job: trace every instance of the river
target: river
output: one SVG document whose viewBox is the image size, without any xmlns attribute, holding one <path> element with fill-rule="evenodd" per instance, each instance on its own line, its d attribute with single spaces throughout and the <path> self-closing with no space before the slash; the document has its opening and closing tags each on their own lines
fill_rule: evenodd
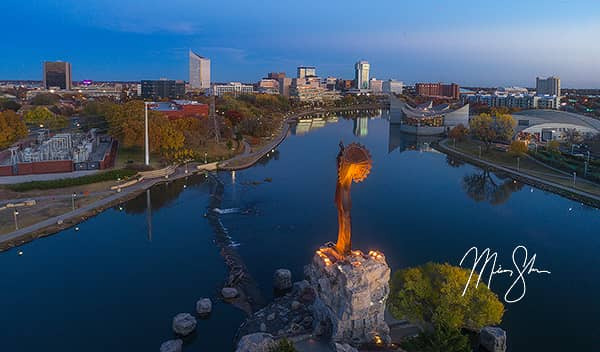
<svg viewBox="0 0 600 352">
<path fill-rule="evenodd" d="M 302 267 L 310 261 L 316 247 L 337 237 L 337 214 L 333 201 L 336 173 L 335 159 L 340 141 L 363 143 L 372 153 L 373 169 L 365 182 L 353 185 L 353 247 L 365 250 L 378 249 L 385 253 L 392 270 L 423 264 L 429 261 L 457 264 L 471 246 L 496 250 L 504 268 L 511 266 L 511 252 L 520 244 L 537 254 L 536 267 L 553 272 L 548 275 L 527 276 L 527 293 L 520 302 L 507 304 L 502 326 L 508 333 L 508 351 L 574 351 L 595 350 L 600 342 L 600 285 L 599 281 L 600 211 L 455 161 L 428 148 L 426 141 L 402 134 L 384 118 L 339 119 L 331 121 L 318 120 L 300 123 L 278 149 L 253 167 L 236 173 L 222 172 L 217 175 L 226 186 L 222 208 L 239 208 L 243 211 L 221 215 L 221 221 L 264 298 L 272 298 L 272 273 L 279 268 L 290 268 L 296 280 L 302 279 Z M 200 320 L 196 334 L 185 343 L 197 351 L 232 351 L 232 339 L 245 313 L 218 300 L 218 292 L 228 273 L 215 240 L 215 232 L 204 216 L 210 199 L 211 179 L 200 175 L 152 187 L 150 192 L 105 212 L 73 228 L 0 254 L 0 340 L 5 351 L 157 351 L 160 343 L 172 337 L 171 318 L 179 312 L 193 312 L 197 298 L 213 297 L 213 314 L 206 320 Z M 491 288 L 502 298 L 512 279 L 496 278 Z"/>
</svg>

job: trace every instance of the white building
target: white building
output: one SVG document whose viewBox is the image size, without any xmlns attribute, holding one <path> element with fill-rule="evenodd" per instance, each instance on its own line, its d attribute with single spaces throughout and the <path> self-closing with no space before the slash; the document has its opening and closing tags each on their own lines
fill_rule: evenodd
<svg viewBox="0 0 600 352">
<path fill-rule="evenodd" d="M 372 78 L 369 82 L 369 88 L 373 94 L 378 94 L 383 92 L 383 81 L 381 80 L 377 80 L 376 78 Z"/>
<path fill-rule="evenodd" d="M 224 84 L 220 85 L 214 84 L 211 88 L 212 92 L 211 93 L 216 96 L 221 96 L 225 94 L 231 94 L 237 96 L 243 94 L 253 94 L 254 90 L 252 85 L 246 85 L 239 82 L 231 82 L 228 84 Z"/>
<path fill-rule="evenodd" d="M 316 68 L 313 66 L 299 66 L 297 69 L 297 78 L 316 77 Z"/>
<path fill-rule="evenodd" d="M 369 78 L 370 64 L 366 61 L 358 61 L 355 65 L 355 84 L 357 89 L 369 89 Z"/>
<path fill-rule="evenodd" d="M 201 56 L 195 53 L 191 50 L 189 50 L 189 80 L 190 88 L 195 89 L 209 89 L 211 84 L 210 77 L 210 59 Z"/>
<path fill-rule="evenodd" d="M 560 78 L 552 76 L 551 77 L 545 78 L 536 77 L 536 94 L 540 95 L 561 96 Z"/>
<path fill-rule="evenodd" d="M 390 93 L 398 94 L 402 94 L 403 92 L 403 82 L 390 79 L 391 80 L 385 81 L 382 84 L 382 89 L 383 93 L 392 94 Z"/>
</svg>

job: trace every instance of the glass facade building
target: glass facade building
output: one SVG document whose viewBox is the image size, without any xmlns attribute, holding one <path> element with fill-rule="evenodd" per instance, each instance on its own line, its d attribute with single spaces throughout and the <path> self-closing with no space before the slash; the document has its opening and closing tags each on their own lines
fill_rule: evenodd
<svg viewBox="0 0 600 352">
<path fill-rule="evenodd" d="M 57 88 L 66 90 L 70 90 L 72 86 L 71 64 L 67 62 L 58 61 L 56 62 L 44 62 L 43 67 L 43 86 L 47 89 L 53 88 Z"/>
<path fill-rule="evenodd" d="M 189 80 L 190 88 L 195 89 L 209 89 L 211 81 L 210 73 L 210 59 L 201 56 L 197 54 L 190 50 L 189 53 Z"/>
</svg>

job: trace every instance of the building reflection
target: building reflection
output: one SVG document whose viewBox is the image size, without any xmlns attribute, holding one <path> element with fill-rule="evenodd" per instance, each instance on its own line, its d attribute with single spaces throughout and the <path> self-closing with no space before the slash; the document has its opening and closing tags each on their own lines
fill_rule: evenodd
<svg viewBox="0 0 600 352">
<path fill-rule="evenodd" d="M 353 119 L 353 132 L 355 136 L 359 137 L 363 137 L 368 135 L 368 125 L 369 117 L 357 117 Z"/>
<path fill-rule="evenodd" d="M 389 130 L 388 139 L 388 153 L 391 153 L 397 149 L 401 152 L 408 151 L 414 151 L 440 153 L 431 147 L 432 143 L 440 140 L 442 138 L 435 136 L 422 136 L 401 132 L 400 125 L 390 124 L 388 126 Z"/>
</svg>

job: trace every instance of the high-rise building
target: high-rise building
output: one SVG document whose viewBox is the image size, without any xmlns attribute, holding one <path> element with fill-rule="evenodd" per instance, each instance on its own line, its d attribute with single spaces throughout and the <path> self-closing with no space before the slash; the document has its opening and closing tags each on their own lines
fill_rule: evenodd
<svg viewBox="0 0 600 352">
<path fill-rule="evenodd" d="M 278 79 L 279 88 L 279 92 L 281 96 L 289 97 L 290 95 L 290 90 L 292 82 L 292 78 L 290 77 L 283 77 Z"/>
<path fill-rule="evenodd" d="M 383 89 L 383 81 L 381 80 L 377 80 L 376 78 L 372 78 L 369 82 L 369 89 L 370 89 L 372 93 L 382 93 Z"/>
<path fill-rule="evenodd" d="M 299 66 L 297 69 L 297 78 L 316 77 L 316 68 L 313 66 Z"/>
<path fill-rule="evenodd" d="M 195 53 L 191 50 L 189 50 L 189 84 L 192 89 L 209 89 L 211 81 L 210 74 L 210 59 L 201 56 Z"/>
<path fill-rule="evenodd" d="M 70 90 L 72 86 L 72 79 L 71 64 L 67 62 L 59 61 L 54 62 L 44 62 L 43 67 L 43 85 L 46 89 L 55 88 Z"/>
<path fill-rule="evenodd" d="M 358 61 L 355 65 L 355 83 L 357 89 L 369 89 L 369 78 L 370 64 L 366 61 Z"/>
<path fill-rule="evenodd" d="M 435 83 L 416 83 L 415 86 L 416 93 L 423 96 L 440 97 L 450 98 L 455 99 L 459 99 L 460 95 L 460 88 L 457 84 L 453 83 L 449 84 Z"/>
<path fill-rule="evenodd" d="M 141 80 L 141 97 L 148 99 L 163 99 L 161 98 L 177 99 L 182 98 L 185 94 L 185 83 L 182 81 L 179 81 L 162 79 L 160 80 Z"/>
<path fill-rule="evenodd" d="M 561 96 L 560 78 L 552 76 L 551 77 L 545 78 L 536 77 L 536 94 L 541 95 Z"/>
</svg>

